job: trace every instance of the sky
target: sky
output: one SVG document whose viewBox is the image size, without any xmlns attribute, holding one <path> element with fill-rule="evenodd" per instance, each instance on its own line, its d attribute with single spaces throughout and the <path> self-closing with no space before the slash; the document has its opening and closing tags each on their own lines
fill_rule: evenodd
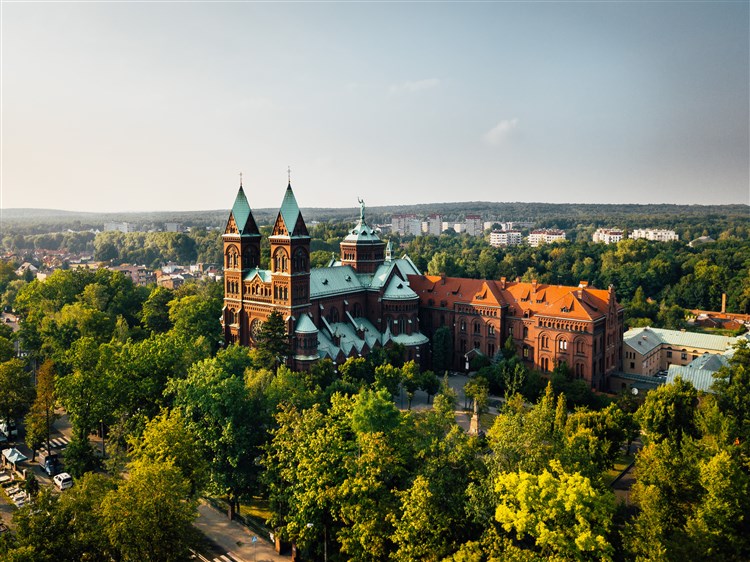
<svg viewBox="0 0 750 562">
<path fill-rule="evenodd" d="M 0 208 L 26 207 L 101 212 L 222 209 L 231 207 L 241 177 L 252 208 L 279 208 L 291 169 L 292 186 L 301 207 L 357 207 L 358 196 L 369 206 L 468 201 L 574 203 L 674 203 L 707 204 L 750 203 L 750 39 L 749 2 L 535 2 L 463 3 L 15 2 L 0 3 L 1 153 Z"/>
</svg>

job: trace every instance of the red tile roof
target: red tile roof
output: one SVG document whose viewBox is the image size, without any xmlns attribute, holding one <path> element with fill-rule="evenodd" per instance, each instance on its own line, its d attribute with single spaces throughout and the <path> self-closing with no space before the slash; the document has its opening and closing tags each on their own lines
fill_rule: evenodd
<svg viewBox="0 0 750 562">
<path fill-rule="evenodd" d="M 606 290 L 592 288 L 583 283 L 578 287 L 551 285 L 523 282 L 509 282 L 423 275 L 410 275 L 409 280 L 411 288 L 418 294 L 421 306 L 429 306 L 429 300 L 433 301 L 432 305 L 452 309 L 456 303 L 472 304 L 476 306 L 511 306 L 516 309 L 515 316 L 523 316 L 527 310 L 533 315 L 553 316 L 588 321 L 605 316 L 609 306 L 609 299 L 615 295 Z"/>
</svg>

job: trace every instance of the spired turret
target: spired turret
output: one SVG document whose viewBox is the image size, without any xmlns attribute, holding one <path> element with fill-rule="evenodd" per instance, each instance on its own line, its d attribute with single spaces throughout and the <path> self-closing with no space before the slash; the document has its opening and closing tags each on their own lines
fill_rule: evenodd
<svg viewBox="0 0 750 562">
<path fill-rule="evenodd" d="M 242 343 L 246 345 L 248 336 L 242 309 L 242 288 L 243 280 L 247 272 L 259 266 L 260 260 L 261 235 L 259 231 L 243 188 L 241 180 L 240 186 L 229 216 L 222 239 L 224 254 L 224 281 L 225 287 L 224 310 L 222 321 L 224 328 L 225 342 L 230 343 Z"/>
<path fill-rule="evenodd" d="M 292 189 L 289 182 L 270 238 L 271 266 L 274 305 L 287 309 L 287 316 L 298 314 L 300 309 L 309 306 L 310 290 L 310 237 Z"/>
<path fill-rule="evenodd" d="M 359 273 L 374 273 L 385 260 L 385 243 L 380 239 L 375 231 L 366 223 L 365 214 L 365 205 L 363 200 L 359 199 L 360 207 L 360 216 L 357 223 L 340 244 L 341 266 L 349 265 Z"/>
</svg>

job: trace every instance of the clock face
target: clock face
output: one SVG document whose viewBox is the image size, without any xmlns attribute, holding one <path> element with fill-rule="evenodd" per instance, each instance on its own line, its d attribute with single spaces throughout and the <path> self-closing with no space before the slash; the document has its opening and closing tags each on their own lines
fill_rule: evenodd
<svg viewBox="0 0 750 562">
<path fill-rule="evenodd" d="M 255 318 L 251 324 L 250 329 L 253 340 L 257 341 L 261 331 L 263 322 Z"/>
</svg>

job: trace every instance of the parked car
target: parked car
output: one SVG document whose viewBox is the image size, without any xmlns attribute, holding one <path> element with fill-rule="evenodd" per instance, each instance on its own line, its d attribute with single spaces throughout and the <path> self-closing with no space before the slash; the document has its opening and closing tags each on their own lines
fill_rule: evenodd
<svg viewBox="0 0 750 562">
<path fill-rule="evenodd" d="M 17 437 L 18 433 L 16 423 L 14 419 L 4 420 L 0 421 L 0 431 L 8 437 L 10 438 Z"/>
<path fill-rule="evenodd" d="M 58 455 L 54 454 L 40 456 L 39 461 L 40 466 L 44 469 L 48 476 L 54 476 L 61 472 L 62 468 Z"/>
<path fill-rule="evenodd" d="M 70 488 L 73 484 L 73 480 L 71 475 L 66 472 L 62 472 L 62 473 L 55 475 L 53 479 L 54 483 L 61 491 Z"/>
</svg>

